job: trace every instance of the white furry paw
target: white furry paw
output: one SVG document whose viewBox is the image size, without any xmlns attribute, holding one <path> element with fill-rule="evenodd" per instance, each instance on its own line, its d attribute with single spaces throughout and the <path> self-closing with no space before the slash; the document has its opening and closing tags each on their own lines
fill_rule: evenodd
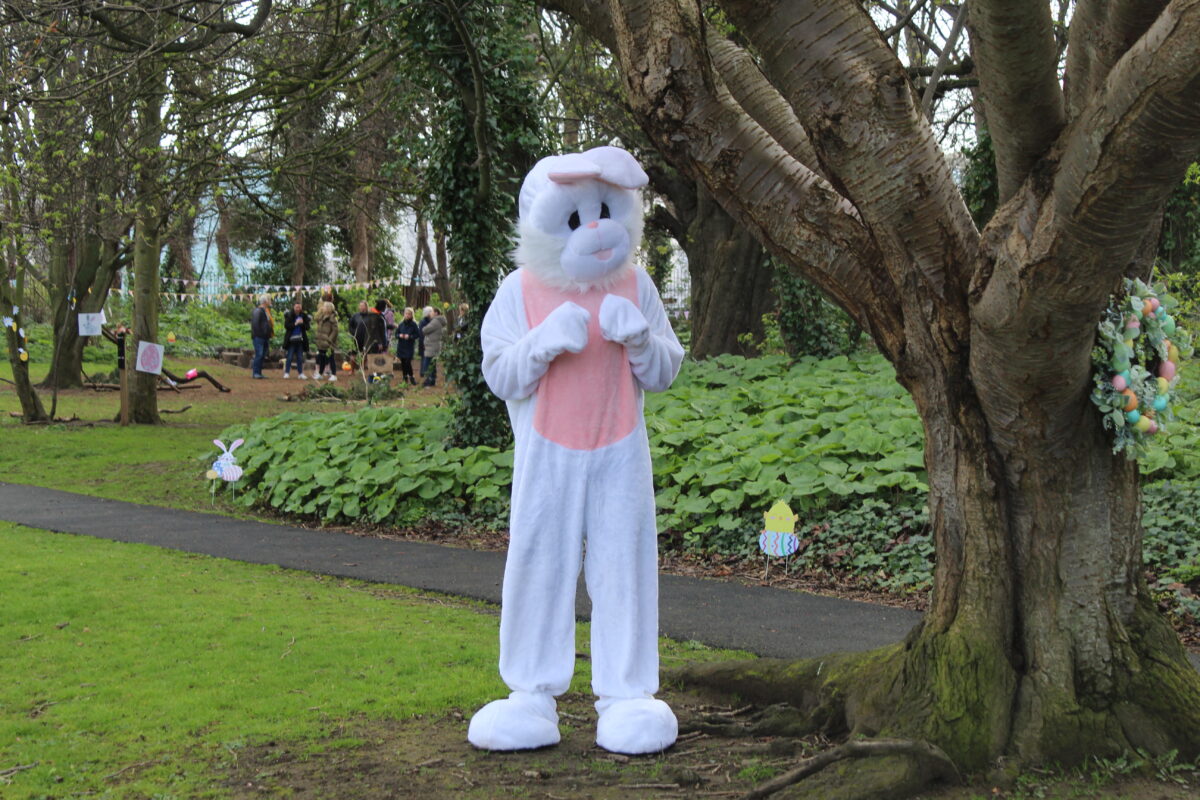
<svg viewBox="0 0 1200 800">
<path fill-rule="evenodd" d="M 607 340 L 630 347 L 637 348 L 644 346 L 649 336 L 649 324 L 641 310 L 626 298 L 611 294 L 604 297 L 599 312 L 599 323 L 602 336 Z"/>
<path fill-rule="evenodd" d="M 472 717 L 468 731 L 468 741 L 479 749 L 501 751 L 536 749 L 556 744 L 560 741 L 555 701 L 550 695 L 515 692 L 508 698 L 497 700 L 487 704 Z"/>
<path fill-rule="evenodd" d="M 543 361 L 549 361 L 563 352 L 579 353 L 586 347 L 588 339 L 588 324 L 590 320 L 590 312 L 573 302 L 567 301 L 555 308 L 536 328 L 538 344 L 536 348 L 537 357 Z"/>
<path fill-rule="evenodd" d="M 597 727 L 596 744 L 602 748 L 611 752 L 629 755 L 637 755 L 661 752 L 674 744 L 678 734 L 678 724 L 674 714 L 665 702 L 652 698 L 637 698 L 613 701 L 600 715 Z"/>
</svg>

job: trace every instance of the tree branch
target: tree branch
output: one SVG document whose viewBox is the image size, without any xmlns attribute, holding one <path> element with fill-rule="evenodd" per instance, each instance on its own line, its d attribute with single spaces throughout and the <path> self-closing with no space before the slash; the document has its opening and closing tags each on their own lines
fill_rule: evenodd
<svg viewBox="0 0 1200 800">
<path fill-rule="evenodd" d="M 659 0 L 614 0 L 612 7 L 620 60 L 635 113 L 666 159 L 695 180 L 703 181 L 718 202 L 780 257 L 810 279 L 872 333 L 882 350 L 895 358 L 903 349 L 903 326 L 894 287 L 883 268 L 879 250 L 853 210 L 829 184 L 790 156 L 781 146 L 739 108 L 720 81 L 713 81 L 697 11 L 690 4 Z"/>
<path fill-rule="evenodd" d="M 1045 0 L 973 0 L 968 25 L 980 83 L 980 93 L 996 155 L 1000 203 L 1012 196 L 1024 181 L 1035 163 L 1046 154 L 1065 124 L 1064 101 L 1058 84 L 1056 66 L 1057 52 L 1049 6 Z"/>
<path fill-rule="evenodd" d="M 763 75 L 758 66 L 745 50 L 709 27 L 706 31 L 707 44 L 714 68 L 740 107 L 770 135 L 795 159 L 816 173 L 821 174 L 819 160 L 802 125 L 787 102 Z"/>
<path fill-rule="evenodd" d="M 1200 0 L 1173 0 L 1135 45 L 1127 51 L 1108 74 L 1103 91 L 1096 94 L 1062 138 L 1060 165 L 1053 184 L 1053 215 L 1064 238 L 1065 251 L 1058 262 L 1072 264 L 1072 280 L 1081 287 L 1077 301 L 1102 300 L 1134 254 L 1146 230 L 1170 192 L 1200 148 L 1200 36 Z"/>
<path fill-rule="evenodd" d="M 1071 119 L 1077 117 L 1095 93 L 1099 91 L 1113 66 L 1146 31 L 1167 5 L 1167 0 L 1079 0 L 1070 24 L 1067 55 L 1065 86 L 1068 112 Z"/>
<path fill-rule="evenodd" d="M 819 3 L 778 0 L 724 0 L 722 6 L 762 58 L 763 72 L 787 100 L 807 130 L 824 169 L 840 192 L 854 204 L 880 247 L 893 281 L 898 286 L 919 275 L 939 302 L 957 318 L 954 327 L 960 337 L 968 336 L 965 312 L 967 275 L 978 248 L 978 235 L 926 119 L 921 115 L 904 68 L 883 42 L 867 14 L 854 2 Z"/>
<path fill-rule="evenodd" d="M 941 54 L 934 68 L 922 97 L 921 107 L 922 115 L 931 122 L 933 121 L 934 100 L 938 95 L 938 85 L 949 64 L 955 46 L 968 16 L 968 7 L 964 2 L 959 7 L 949 34 L 948 34 Z"/>
</svg>

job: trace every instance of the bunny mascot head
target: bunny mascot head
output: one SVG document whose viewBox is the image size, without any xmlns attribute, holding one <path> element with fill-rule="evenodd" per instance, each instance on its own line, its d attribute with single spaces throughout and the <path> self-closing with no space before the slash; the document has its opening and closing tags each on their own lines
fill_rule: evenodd
<svg viewBox="0 0 1200 800">
<path fill-rule="evenodd" d="M 583 153 L 546 157 L 527 176 L 520 191 L 516 270 L 503 281 L 482 323 L 483 371 L 490 388 L 508 404 L 516 445 L 508 559 L 505 572 L 500 631 L 500 673 L 512 693 L 481 708 L 471 720 L 467 739 L 475 746 L 491 750 L 531 749 L 559 743 L 555 697 L 567 691 L 573 671 L 575 589 L 582 562 L 593 607 L 591 654 L 598 720 L 596 740 L 603 749 L 626 754 L 658 753 L 675 742 L 678 724 L 668 705 L 652 697 L 658 689 L 656 528 L 649 448 L 642 412 L 642 392 L 668 388 L 684 357 L 651 279 L 633 262 L 643 229 L 639 189 L 648 179 L 631 154 L 614 147 L 599 147 Z"/>
</svg>

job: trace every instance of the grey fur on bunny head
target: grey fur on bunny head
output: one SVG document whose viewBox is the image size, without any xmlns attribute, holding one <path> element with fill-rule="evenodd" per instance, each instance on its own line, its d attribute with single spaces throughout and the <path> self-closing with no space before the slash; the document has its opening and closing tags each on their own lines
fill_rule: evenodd
<svg viewBox="0 0 1200 800">
<path fill-rule="evenodd" d="M 631 154 L 617 147 L 605 146 L 583 152 L 547 157 L 538 162 L 525 178 L 519 196 L 518 242 L 513 256 L 517 264 L 534 272 L 542 281 L 556 288 L 585 290 L 596 287 L 609 288 L 632 269 L 634 257 L 641 242 L 643 220 L 639 189 L 649 181 L 646 174 Z"/>
</svg>

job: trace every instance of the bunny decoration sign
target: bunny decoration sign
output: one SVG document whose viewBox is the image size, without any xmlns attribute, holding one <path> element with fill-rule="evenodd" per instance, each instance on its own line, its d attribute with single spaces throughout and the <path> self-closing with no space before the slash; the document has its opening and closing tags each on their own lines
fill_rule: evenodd
<svg viewBox="0 0 1200 800">
<path fill-rule="evenodd" d="M 219 440 L 213 440 L 213 444 L 217 446 L 223 453 L 218 457 L 206 474 L 206 478 L 212 481 L 212 492 L 215 505 L 216 482 L 218 479 L 234 485 L 243 475 L 243 469 L 237 463 L 233 452 L 245 442 L 240 438 L 233 441 L 228 448 Z"/>
<path fill-rule="evenodd" d="M 673 382 L 684 356 L 650 276 L 633 262 L 643 233 L 640 189 L 649 179 L 632 155 L 614 146 L 541 159 L 527 175 L 520 190 L 516 270 L 504 280 L 482 323 L 483 374 L 492 391 L 507 402 L 516 443 L 508 557 L 504 577 L 500 632 L 500 674 L 512 693 L 483 707 L 471 719 L 467 740 L 483 750 L 523 750 L 560 742 L 555 697 L 568 690 L 575 662 L 575 590 L 582 562 L 592 603 L 592 687 L 598 698 L 596 744 L 614 753 L 637 754 L 660 752 L 675 743 L 678 723 L 669 706 L 653 697 L 658 688 L 658 598 L 655 509 L 648 438 L 642 412 L 644 391 L 663 391 Z"/>
</svg>

